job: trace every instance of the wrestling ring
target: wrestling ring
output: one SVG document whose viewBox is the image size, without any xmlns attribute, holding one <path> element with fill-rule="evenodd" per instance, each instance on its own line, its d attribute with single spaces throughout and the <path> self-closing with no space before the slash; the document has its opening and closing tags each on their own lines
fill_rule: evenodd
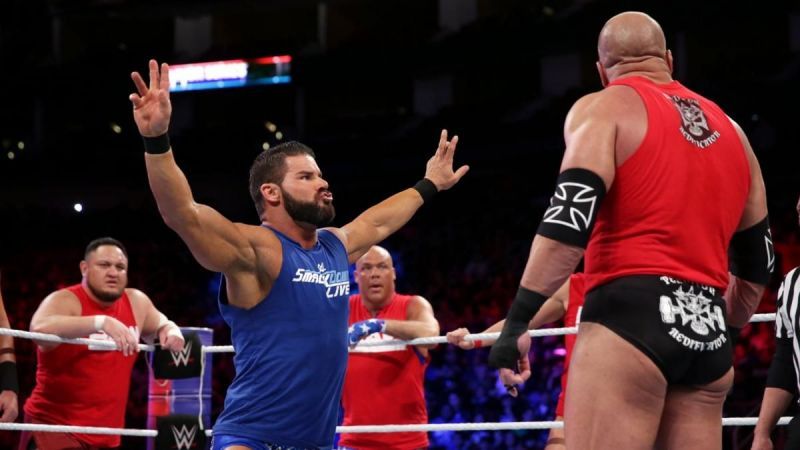
<svg viewBox="0 0 800 450">
<path fill-rule="evenodd" d="M 539 430 L 563 428 L 563 421 L 527 421 L 525 422 L 494 422 L 470 423 L 372 425 L 348 426 L 340 426 L 336 428 L 336 433 L 379 433 L 402 432 L 476 431 L 517 430 Z M 152 438 L 158 436 L 158 431 L 153 429 L 136 429 L 18 423 L 0 423 L 0 431 L 21 431 L 93 434 Z M 115 342 L 83 338 L 67 339 L 53 335 L 10 329 L 0 328 L 0 335 L 7 335 L 16 338 L 75 345 L 90 345 L 94 348 L 105 350 L 116 350 Z M 377 349 L 368 350 L 369 347 L 381 347 L 394 348 L 412 345 L 447 344 L 446 336 L 439 336 L 406 341 L 397 340 L 385 341 L 364 341 L 349 352 L 373 352 Z M 558 336 L 577 333 L 577 327 L 539 329 L 528 331 L 532 337 Z M 757 417 L 726 417 L 721 420 L 724 427 L 743 426 L 756 426 Z M 206 354 L 235 352 L 233 346 L 212 346 L 204 345 L 201 351 L 203 363 Z M 477 340 L 496 339 L 500 333 L 467 334 L 465 340 L 472 341 Z M 775 314 L 755 314 L 751 319 L 750 323 L 775 321 Z M 156 350 L 153 345 L 139 344 L 139 351 L 150 352 Z M 777 425 L 787 425 L 793 417 L 781 417 Z M 203 430 L 207 436 L 212 436 L 213 429 Z M 206 364 L 200 364 L 203 371 Z M 201 372 L 200 381 L 204 378 Z"/>
</svg>

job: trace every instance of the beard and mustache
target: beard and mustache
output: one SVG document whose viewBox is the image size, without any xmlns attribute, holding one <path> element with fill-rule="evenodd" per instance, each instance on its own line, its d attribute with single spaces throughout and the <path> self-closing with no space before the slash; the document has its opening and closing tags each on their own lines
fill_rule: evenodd
<svg viewBox="0 0 800 450">
<path fill-rule="evenodd" d="M 316 202 L 303 202 L 293 197 L 284 190 L 283 195 L 285 208 L 290 217 L 296 222 L 301 222 L 310 224 L 318 228 L 325 226 L 331 223 L 335 216 L 335 209 L 331 203 L 320 205 Z"/>
<path fill-rule="evenodd" d="M 105 303 L 113 303 L 120 298 L 124 292 L 124 286 L 117 292 L 112 292 L 102 291 L 94 287 L 91 283 L 87 281 L 86 285 L 93 295 L 99 300 Z"/>
</svg>

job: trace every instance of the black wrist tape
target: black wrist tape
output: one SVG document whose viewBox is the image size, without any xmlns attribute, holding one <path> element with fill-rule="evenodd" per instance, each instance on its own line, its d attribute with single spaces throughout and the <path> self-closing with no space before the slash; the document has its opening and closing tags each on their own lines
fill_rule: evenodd
<svg viewBox="0 0 800 450">
<path fill-rule="evenodd" d="M 0 391 L 10 390 L 18 394 L 19 392 L 19 387 L 16 363 L 12 361 L 4 361 L 0 363 Z"/>
<path fill-rule="evenodd" d="M 601 177 L 590 170 L 579 168 L 564 170 L 558 177 L 556 191 L 551 199 L 550 205 L 546 211 L 537 231 L 538 234 L 569 245 L 585 248 L 588 243 L 601 203 L 606 193 L 605 183 Z"/>
<path fill-rule="evenodd" d="M 428 202 L 438 191 L 434 183 L 430 180 L 426 178 L 423 178 L 412 187 L 419 192 L 424 202 Z"/>
<path fill-rule="evenodd" d="M 142 136 L 144 144 L 145 152 L 149 154 L 161 154 L 165 153 L 170 150 L 171 147 L 168 133 L 163 134 L 163 135 L 155 137 L 148 137 Z"/>
<path fill-rule="evenodd" d="M 744 280 L 763 285 L 767 285 L 775 264 L 775 255 L 767 216 L 762 221 L 747 229 L 735 233 L 730 242 L 728 252 L 730 273 Z"/>
<path fill-rule="evenodd" d="M 517 340 L 522 334 L 527 332 L 529 323 L 548 298 L 543 295 L 520 286 L 508 314 L 502 331 L 498 339 L 492 347 L 489 358 L 489 365 L 496 368 L 504 368 L 515 369 L 520 356 L 517 346 Z"/>
</svg>

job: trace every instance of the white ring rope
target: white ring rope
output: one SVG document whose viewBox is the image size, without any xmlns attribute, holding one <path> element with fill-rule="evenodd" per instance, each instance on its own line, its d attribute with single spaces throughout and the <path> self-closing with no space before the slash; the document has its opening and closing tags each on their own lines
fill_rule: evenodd
<svg viewBox="0 0 800 450">
<path fill-rule="evenodd" d="M 99 347 L 105 350 L 117 350 L 115 341 L 81 338 L 63 338 L 56 335 L 5 328 L 0 328 L 0 335 L 12 336 L 13 337 L 42 341 L 46 342 L 61 343 Z M 138 344 L 139 351 L 154 351 L 155 347 L 152 345 L 142 344 Z"/>
<path fill-rule="evenodd" d="M 47 432 L 72 433 L 107 435 L 134 436 L 135 437 L 154 437 L 158 434 L 156 430 L 142 429 L 140 430 L 132 429 L 97 427 L 37 424 L 23 423 L 0 423 L 0 430 L 7 431 L 24 431 Z"/>
<path fill-rule="evenodd" d="M 776 317 L 776 313 L 765 313 L 761 314 L 755 314 L 751 316 L 750 323 L 766 322 L 775 321 Z"/>
<path fill-rule="evenodd" d="M 446 336 L 437 336 L 431 337 L 419 338 L 407 341 L 397 340 L 361 341 L 356 348 L 361 347 L 395 346 L 400 345 L 420 345 L 443 344 L 448 342 Z M 578 327 L 568 327 L 566 328 L 550 328 L 531 330 L 528 332 L 531 337 L 556 336 L 571 334 L 577 334 Z M 464 340 L 468 341 L 496 339 L 500 336 L 500 332 L 487 333 L 471 334 L 465 336 Z"/>
<path fill-rule="evenodd" d="M 213 353 L 231 353 L 235 352 L 233 345 L 220 345 L 216 346 L 202 346 L 202 352 L 206 354 Z"/>
<path fill-rule="evenodd" d="M 433 337 L 419 338 L 407 341 L 397 340 L 375 341 L 361 341 L 356 348 L 361 347 L 389 346 L 396 345 L 421 345 L 440 344 L 447 343 L 446 335 Z M 549 328 L 530 330 L 528 334 L 532 337 L 557 336 L 562 335 L 577 334 L 578 328 L 579 327 L 554 328 Z M 490 333 L 470 334 L 465 336 L 464 340 L 468 341 L 496 339 L 500 336 L 500 332 Z M 774 321 L 776 316 L 774 312 L 764 314 L 754 314 L 751 318 L 750 323 Z"/>
<path fill-rule="evenodd" d="M 336 428 L 336 433 L 365 433 L 455 431 L 506 430 L 538 430 L 556 428 L 563 428 L 563 421 L 542 421 L 536 422 L 455 423 L 449 424 L 382 425 L 340 426 Z M 159 433 L 155 430 L 95 427 L 18 423 L 0 423 L 0 431 L 27 431 L 73 433 L 128 436 L 139 437 L 155 437 Z M 58 343 L 89 345 L 110 350 L 116 349 L 116 344 L 111 341 L 81 338 L 68 339 L 49 334 L 24 331 L 5 328 L 0 328 L 0 335 Z M 364 347 L 395 345 L 424 345 L 446 343 L 446 335 L 427 338 L 420 338 L 407 341 L 397 340 L 370 342 L 362 342 L 358 345 Z M 577 327 L 540 329 L 529 331 L 530 337 L 553 336 L 577 333 Z M 755 426 L 758 418 L 733 417 L 722 419 L 722 426 Z M 202 346 L 203 354 L 235 352 L 232 345 L 223 346 Z M 500 333 L 467 334 L 464 339 L 468 341 L 491 339 L 496 339 Z M 772 314 L 756 314 L 751 317 L 750 323 L 774 321 L 776 316 Z M 139 344 L 140 351 L 154 351 L 154 345 Z M 793 417 L 781 417 L 776 425 L 787 425 Z M 211 435 L 213 430 L 205 430 L 206 435 Z"/>
<path fill-rule="evenodd" d="M 540 421 L 538 422 L 507 422 L 431 424 L 377 425 L 351 426 L 337 426 L 336 433 L 379 433 L 404 432 L 468 431 L 525 430 L 563 429 L 563 421 Z M 158 434 L 157 430 L 143 429 L 132 429 L 35 424 L 19 423 L 0 423 L 0 431 L 29 431 L 113 435 L 143 437 L 156 437 Z M 755 426 L 758 419 L 754 417 L 731 417 L 722 419 L 722 426 Z M 779 418 L 777 425 L 782 426 L 788 424 L 793 418 L 788 416 Z M 213 430 L 205 430 L 206 435 L 211 435 Z"/>
<path fill-rule="evenodd" d="M 116 350 L 116 344 L 112 341 L 81 338 L 68 339 L 49 334 L 31 332 L 4 328 L 0 328 L 0 335 L 5 335 L 48 342 L 87 345 L 112 350 Z M 358 348 L 389 346 L 447 344 L 446 335 L 433 337 L 419 338 L 407 341 L 397 340 L 362 341 L 350 352 L 359 352 Z M 578 327 L 567 327 L 565 328 L 547 328 L 528 331 L 531 337 L 555 336 L 571 334 L 577 334 Z M 231 353 L 235 351 L 232 345 L 222 346 L 203 346 L 202 352 L 207 354 L 212 353 Z M 489 333 L 469 334 L 463 338 L 467 341 L 497 339 L 499 332 Z M 767 313 L 765 314 L 754 314 L 751 318 L 750 323 L 775 321 L 775 313 Z M 154 345 L 138 344 L 139 351 L 154 351 Z"/>
</svg>

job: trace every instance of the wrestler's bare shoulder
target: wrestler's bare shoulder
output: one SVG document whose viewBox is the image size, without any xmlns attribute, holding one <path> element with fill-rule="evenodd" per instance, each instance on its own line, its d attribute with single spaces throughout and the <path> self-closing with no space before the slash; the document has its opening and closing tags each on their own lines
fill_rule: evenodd
<svg viewBox="0 0 800 450">
<path fill-rule="evenodd" d="M 568 117 L 573 117 L 578 118 L 589 115 L 606 114 L 619 114 L 627 112 L 636 107 L 642 105 L 642 100 L 633 88 L 622 85 L 614 85 L 586 95 L 577 100 L 573 106 Z"/>
<path fill-rule="evenodd" d="M 237 223 L 234 224 L 239 231 L 254 248 L 263 247 L 273 248 L 277 246 L 280 247 L 280 242 L 273 230 L 265 226 L 241 223 Z"/>
</svg>

